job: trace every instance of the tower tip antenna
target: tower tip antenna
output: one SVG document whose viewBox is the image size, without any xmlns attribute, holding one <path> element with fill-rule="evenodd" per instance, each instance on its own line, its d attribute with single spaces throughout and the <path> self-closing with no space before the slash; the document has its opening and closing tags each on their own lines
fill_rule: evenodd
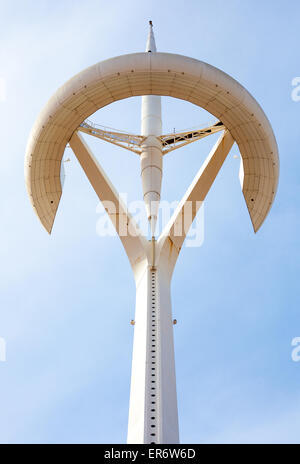
<svg viewBox="0 0 300 464">
<path fill-rule="evenodd" d="M 154 35 L 153 30 L 153 23 L 150 19 L 149 22 L 149 29 L 147 43 L 146 48 L 146 52 L 156 52 L 156 47 Z"/>
</svg>

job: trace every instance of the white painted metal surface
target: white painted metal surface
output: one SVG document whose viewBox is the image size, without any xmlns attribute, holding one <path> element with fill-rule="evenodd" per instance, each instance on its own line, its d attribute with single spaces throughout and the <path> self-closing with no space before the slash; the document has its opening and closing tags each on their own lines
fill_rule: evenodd
<svg viewBox="0 0 300 464">
<path fill-rule="evenodd" d="M 242 158 L 242 167 L 240 174 L 243 192 L 255 232 L 260 227 L 269 210 L 276 191 L 279 162 L 276 142 L 270 124 L 260 107 L 242 86 L 222 72 L 204 63 L 183 56 L 157 53 L 151 24 L 146 53 L 117 57 L 91 67 L 76 76 L 56 92 L 39 117 L 32 131 L 26 152 L 25 171 L 27 189 L 35 211 L 48 232 L 51 232 L 61 195 L 60 170 L 64 147 L 69 143 L 99 198 L 102 202 L 109 201 L 116 207 L 108 212 L 124 246 L 132 268 L 136 285 L 136 305 L 128 432 L 128 443 L 179 443 L 179 437 L 170 285 L 174 268 L 188 230 L 234 142 L 238 143 Z M 154 236 L 157 211 L 151 203 L 160 199 L 163 142 L 167 136 L 162 136 L 160 95 L 168 95 L 195 103 L 211 112 L 222 122 L 224 131 L 191 184 L 170 221 L 157 240 L 148 241 L 140 232 L 137 225 L 124 204 L 120 203 L 117 192 L 79 133 L 86 118 L 100 108 L 112 102 L 133 95 L 144 95 L 142 102 L 142 136 L 136 136 L 135 142 L 130 139 L 130 134 L 98 133 L 100 137 L 113 143 L 117 141 L 131 147 L 141 142 L 141 173 L 145 203 Z M 202 138 L 203 134 L 185 133 L 175 142 L 186 144 L 189 140 Z M 185 208 L 190 201 L 192 213 L 187 223 Z"/>
<path fill-rule="evenodd" d="M 135 275 L 136 283 L 136 306 L 131 383 L 128 432 L 127 443 L 179 443 L 179 436 L 174 353 L 173 331 L 169 273 L 160 264 L 154 269 L 146 259 L 139 273 Z"/>
<path fill-rule="evenodd" d="M 277 144 L 270 123 L 259 105 L 249 93 L 236 81 L 221 71 L 207 64 L 184 56 L 158 52 L 154 53 L 139 53 L 116 57 L 94 65 L 78 74 L 61 87 L 49 101 L 39 116 L 31 132 L 26 151 L 25 168 L 26 185 L 33 207 L 46 230 L 51 232 L 61 196 L 60 169 L 61 162 L 66 145 L 79 125 L 97 110 L 115 101 L 133 96 L 152 94 L 170 96 L 188 101 L 204 108 L 220 120 L 230 132 L 237 144 L 241 154 L 244 172 L 242 189 L 253 226 L 254 232 L 258 230 L 268 213 L 275 197 L 279 171 L 279 162 Z"/>
<path fill-rule="evenodd" d="M 161 104 L 161 97 L 156 95 L 146 95 L 142 97 L 142 113 L 141 134 L 145 139 L 142 144 L 141 163 L 141 175 L 143 192 L 145 205 L 148 219 L 150 223 L 151 235 L 155 237 L 155 232 L 157 221 L 160 198 L 162 178 L 162 162 L 163 154 L 161 141 L 156 137 L 162 135 Z M 152 22 L 150 22 L 149 29 L 149 33 L 146 48 L 146 53 L 156 53 L 157 50 L 154 36 Z"/>
</svg>

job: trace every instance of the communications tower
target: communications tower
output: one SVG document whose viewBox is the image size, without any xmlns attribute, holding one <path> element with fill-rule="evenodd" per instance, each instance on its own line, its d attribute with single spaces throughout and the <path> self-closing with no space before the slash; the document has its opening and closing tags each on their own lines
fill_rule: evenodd
<svg viewBox="0 0 300 464">
<path fill-rule="evenodd" d="M 270 123 L 258 103 L 239 83 L 223 72 L 201 61 L 175 54 L 157 52 L 151 20 L 145 52 L 119 56 L 96 64 L 79 73 L 58 89 L 37 118 L 28 142 L 25 163 L 25 173 L 27 189 L 33 207 L 43 226 L 50 234 L 62 193 L 61 175 L 62 159 L 66 145 L 69 144 L 102 203 L 112 205 L 106 209 L 119 235 L 130 262 L 136 285 L 136 302 L 128 432 L 128 443 L 179 444 L 179 438 L 172 314 L 170 288 L 173 271 L 187 233 L 232 146 L 236 142 L 241 153 L 240 183 L 255 233 L 259 229 L 270 209 L 276 193 L 279 169 L 278 148 Z M 144 236 L 81 134 L 86 133 L 129 150 L 139 158 L 144 200 L 151 233 L 151 241 Z M 221 134 L 178 206 L 169 222 L 158 237 L 156 229 L 163 173 L 163 159 L 168 153 L 217 132 Z M 217 122 L 208 127 L 180 133 L 162 134 L 161 96 L 168 96 L 185 100 L 205 109 L 217 118 Z M 133 96 L 142 96 L 141 135 L 103 129 L 87 119 L 99 109 L 113 102 Z"/>
</svg>

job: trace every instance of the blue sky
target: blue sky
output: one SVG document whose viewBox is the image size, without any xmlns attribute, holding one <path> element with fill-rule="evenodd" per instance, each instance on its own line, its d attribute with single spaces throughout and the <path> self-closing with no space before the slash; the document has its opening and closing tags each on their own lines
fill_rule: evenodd
<svg viewBox="0 0 300 464">
<path fill-rule="evenodd" d="M 300 443 L 300 364 L 291 360 L 291 340 L 300 335 L 299 297 L 300 245 L 299 128 L 300 104 L 291 99 L 291 80 L 300 74 L 298 40 L 300 5 L 297 0 L 235 0 L 207 2 L 201 1 L 66 1 L 6 1 L 0 0 L 0 78 L 6 81 L 6 100 L 0 102 L 1 135 L 0 202 L 1 231 L 0 250 L 0 334 L 7 342 L 7 362 L 0 362 L 0 443 L 122 443 L 126 441 L 133 331 L 130 321 L 134 316 L 135 290 L 129 263 L 118 238 L 100 237 L 96 234 L 98 200 L 69 149 L 65 154 L 72 160 L 65 164 L 66 176 L 62 201 L 52 235 L 48 237 L 35 216 L 25 192 L 23 162 L 28 135 L 40 110 L 59 85 L 89 65 L 113 56 L 144 50 L 149 19 L 153 20 L 158 50 L 186 55 L 210 63 L 231 75 L 247 88 L 263 107 L 272 125 L 278 142 L 281 162 L 280 181 L 275 204 L 261 230 L 254 236 L 238 180 L 239 160 L 233 156 L 238 150 L 234 147 L 205 202 L 205 239 L 202 248 L 185 248 L 178 261 L 172 284 L 173 312 L 178 321 L 175 331 L 175 345 L 181 443 Z M 208 152 L 212 139 L 190 145 L 166 157 L 163 198 L 179 200 Z M 101 142 L 90 141 L 91 146 L 118 189 L 133 199 L 140 198 L 139 165 L 133 154 Z M 140 100 L 136 98 L 113 104 L 94 115 L 94 120 L 100 124 L 138 132 L 140 128 Z M 162 100 L 164 132 L 195 126 L 206 121 L 208 116 L 199 108 L 183 102 L 166 98 Z"/>
</svg>

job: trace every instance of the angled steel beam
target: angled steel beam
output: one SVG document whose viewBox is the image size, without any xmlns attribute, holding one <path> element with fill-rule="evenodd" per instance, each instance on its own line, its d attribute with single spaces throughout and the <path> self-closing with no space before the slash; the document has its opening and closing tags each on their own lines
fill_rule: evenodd
<svg viewBox="0 0 300 464">
<path fill-rule="evenodd" d="M 133 269 L 140 261 L 146 258 L 145 250 L 149 244 L 143 235 L 136 222 L 129 212 L 119 196 L 117 191 L 109 179 L 99 163 L 80 134 L 76 131 L 69 142 L 72 149 L 91 184 L 101 202 L 104 203 L 105 208 L 121 240 L 130 262 Z"/>
<path fill-rule="evenodd" d="M 83 132 L 108 142 L 126 149 L 137 154 L 141 154 L 141 150 L 140 146 L 145 138 L 141 136 L 127 133 L 117 132 L 100 129 L 100 128 L 90 124 L 85 121 L 78 126 L 78 131 Z"/>
<path fill-rule="evenodd" d="M 163 150 L 164 155 L 168 153 L 184 146 L 191 143 L 199 140 L 213 134 L 224 130 L 225 128 L 223 124 L 220 121 L 215 124 L 211 126 L 201 129 L 182 132 L 164 135 L 163 134 L 160 138 L 162 142 Z"/>
<path fill-rule="evenodd" d="M 142 147 L 146 138 L 146 136 L 117 131 L 113 131 L 98 127 L 89 121 L 85 121 L 79 125 L 77 130 L 88 134 L 108 142 L 126 149 L 139 155 L 142 153 Z M 162 147 L 162 153 L 163 155 L 213 134 L 224 130 L 225 128 L 222 122 L 218 121 L 218 122 L 210 126 L 204 128 L 187 131 L 173 133 L 156 136 Z M 144 97 L 149 99 L 151 97 Z"/>
<path fill-rule="evenodd" d="M 170 272 L 172 272 L 186 236 L 193 221 L 200 207 L 211 187 L 229 152 L 234 144 L 234 140 L 230 133 L 226 130 L 220 137 L 214 146 L 198 172 L 194 179 L 162 233 L 158 240 L 157 246 L 159 250 L 159 254 L 163 256 L 167 255 L 171 267 Z"/>
</svg>

